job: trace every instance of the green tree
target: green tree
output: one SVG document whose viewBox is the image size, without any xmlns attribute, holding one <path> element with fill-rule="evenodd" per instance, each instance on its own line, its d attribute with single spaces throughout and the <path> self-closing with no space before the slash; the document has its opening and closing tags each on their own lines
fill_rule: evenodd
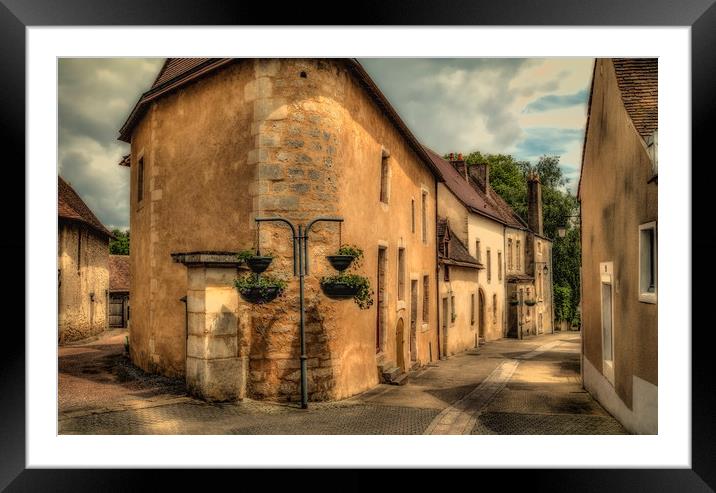
<svg viewBox="0 0 716 493">
<path fill-rule="evenodd" d="M 112 230 L 112 234 L 116 237 L 110 241 L 109 247 L 110 251 L 110 254 L 119 255 L 129 255 L 130 243 L 130 234 L 129 230 L 123 231 L 117 228 Z"/>
</svg>

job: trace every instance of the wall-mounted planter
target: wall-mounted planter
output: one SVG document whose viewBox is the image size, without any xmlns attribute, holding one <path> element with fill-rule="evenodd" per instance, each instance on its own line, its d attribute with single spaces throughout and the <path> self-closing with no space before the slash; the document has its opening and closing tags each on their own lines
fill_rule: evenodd
<svg viewBox="0 0 716 493">
<path fill-rule="evenodd" d="M 346 299 L 354 297 L 359 292 L 359 286 L 351 285 L 346 283 L 336 282 L 331 283 L 321 283 L 321 287 L 324 294 L 330 298 L 337 299 Z"/>
<path fill-rule="evenodd" d="M 269 256 L 253 256 L 244 260 L 251 271 L 257 274 L 264 272 L 269 266 L 272 262 L 273 258 Z"/>
<path fill-rule="evenodd" d="M 535 300 L 525 300 L 524 304 L 525 303 L 528 306 L 533 306 L 537 303 L 536 302 Z"/>
<path fill-rule="evenodd" d="M 513 299 L 509 301 L 509 303 L 511 306 L 515 306 L 519 304 L 519 301 L 515 299 Z"/>
<path fill-rule="evenodd" d="M 261 304 L 270 302 L 277 298 L 282 293 L 282 288 L 276 287 L 252 287 L 254 288 L 239 289 L 240 296 L 246 301 L 255 304 Z"/>
<path fill-rule="evenodd" d="M 349 267 L 353 261 L 355 257 L 351 255 L 330 255 L 326 257 L 332 266 L 337 270 L 341 272 Z"/>
</svg>

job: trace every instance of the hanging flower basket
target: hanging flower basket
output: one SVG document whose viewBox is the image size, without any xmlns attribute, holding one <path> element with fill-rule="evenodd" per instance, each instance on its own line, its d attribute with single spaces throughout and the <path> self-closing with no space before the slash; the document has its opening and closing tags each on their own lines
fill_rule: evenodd
<svg viewBox="0 0 716 493">
<path fill-rule="evenodd" d="M 326 257 L 332 266 L 337 270 L 341 272 L 349 267 L 353 261 L 355 257 L 351 255 L 331 255 Z"/>
<path fill-rule="evenodd" d="M 350 274 L 342 273 L 337 275 L 322 278 L 320 283 L 323 293 L 330 298 L 337 299 L 344 299 L 353 298 L 356 304 L 362 309 L 368 309 L 373 303 L 372 296 L 373 292 L 370 287 L 370 282 L 366 277 L 355 274 Z"/>
<path fill-rule="evenodd" d="M 265 271 L 269 266 L 272 262 L 273 258 L 269 256 L 254 256 L 244 260 L 248 266 L 254 273 L 259 274 Z"/>
<path fill-rule="evenodd" d="M 510 298 L 509 303 L 511 306 L 515 306 L 519 304 L 519 301 L 516 299 L 511 299 Z"/>
<path fill-rule="evenodd" d="M 351 285 L 345 282 L 332 282 L 330 283 L 321 283 L 322 290 L 326 296 L 335 299 L 345 299 L 354 297 L 359 292 L 359 287 Z"/>
<path fill-rule="evenodd" d="M 261 304 L 270 302 L 277 298 L 282 291 L 277 287 L 261 288 L 255 287 L 257 288 L 247 288 L 239 291 L 242 298 L 246 301 L 255 304 Z"/>
<path fill-rule="evenodd" d="M 252 272 L 259 274 L 265 271 L 271 263 L 273 259 L 273 255 L 261 255 L 258 251 L 254 254 L 251 250 L 244 250 L 237 255 L 238 259 L 245 262 Z"/>
<path fill-rule="evenodd" d="M 257 274 L 248 274 L 235 280 L 235 285 L 240 295 L 245 301 L 256 304 L 262 304 L 272 301 L 282 294 L 286 286 L 286 282 L 280 279 L 270 276 L 260 276 Z"/>
<path fill-rule="evenodd" d="M 536 304 L 536 300 L 525 300 L 524 304 L 525 303 L 528 306 L 534 306 Z"/>
</svg>

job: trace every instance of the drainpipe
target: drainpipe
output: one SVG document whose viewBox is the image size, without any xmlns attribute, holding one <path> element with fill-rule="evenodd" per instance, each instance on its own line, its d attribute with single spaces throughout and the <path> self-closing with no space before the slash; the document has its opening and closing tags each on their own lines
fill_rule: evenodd
<svg viewBox="0 0 716 493">
<path fill-rule="evenodd" d="M 187 296 L 185 295 L 178 300 L 183 303 L 184 303 L 185 309 L 185 366 L 185 376 L 186 374 L 186 362 L 188 354 L 188 309 Z"/>
<path fill-rule="evenodd" d="M 441 336 L 442 336 L 440 328 L 440 305 L 439 272 L 437 240 L 438 210 L 438 189 L 439 185 L 437 179 L 435 180 L 434 195 L 435 210 L 434 219 L 434 232 L 433 239 L 435 246 L 434 251 L 435 267 L 436 265 L 435 276 L 435 294 L 436 316 L 437 348 L 437 359 L 439 362 L 441 355 Z"/>
</svg>

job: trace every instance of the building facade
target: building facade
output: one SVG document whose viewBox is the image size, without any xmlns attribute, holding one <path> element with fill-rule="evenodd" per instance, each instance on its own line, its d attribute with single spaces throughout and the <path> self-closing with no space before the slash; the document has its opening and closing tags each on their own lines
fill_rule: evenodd
<svg viewBox="0 0 716 493">
<path fill-rule="evenodd" d="M 658 217 L 657 200 L 657 158 L 658 94 L 657 59 L 596 59 L 594 68 L 578 198 L 581 205 L 582 244 L 581 305 L 583 337 L 583 377 L 585 388 L 631 432 L 656 435 L 658 429 L 658 412 L 657 236 Z"/>
<path fill-rule="evenodd" d="M 305 281 L 309 399 L 314 400 L 341 399 L 375 386 L 388 369 L 391 376 L 439 357 L 436 271 L 436 204 L 439 175 L 428 156 L 357 61 L 346 59 L 168 59 L 152 87 L 141 98 L 121 131 L 121 140 L 131 143 L 131 156 L 125 163 L 131 168 L 131 300 L 130 344 L 132 361 L 145 370 L 185 378 L 193 392 L 210 400 L 230 400 L 244 397 L 292 400 L 299 398 L 298 282 L 292 276 L 292 242 L 286 225 L 266 223 L 257 228 L 256 217 L 282 217 L 304 225 L 317 216 L 343 217 L 343 224 L 320 223 L 311 230 L 308 254 L 311 270 Z M 334 253 L 341 244 L 357 245 L 365 253 L 360 273 L 370 278 L 375 303 L 363 311 L 351 301 L 330 300 L 321 293 L 319 278 L 335 273 L 323 257 Z M 240 299 L 232 283 L 239 270 L 234 253 L 259 246 L 275 256 L 269 272 L 289 280 L 284 296 L 266 305 L 252 305 Z"/>
<path fill-rule="evenodd" d="M 81 340 L 95 335 L 107 329 L 108 324 L 109 278 L 108 264 L 110 232 L 106 229 L 72 187 L 63 178 L 58 176 L 58 338 L 60 344 Z"/>
<path fill-rule="evenodd" d="M 129 320 L 129 300 L 130 282 L 129 255 L 109 255 L 109 327 L 114 328 L 127 328 Z"/>
<path fill-rule="evenodd" d="M 442 337 L 449 341 L 445 346 L 449 355 L 476 346 L 475 342 L 491 341 L 505 337 L 518 337 L 553 332 L 551 265 L 551 241 L 542 234 L 542 204 L 539 180 L 536 176 L 530 177 L 529 184 L 532 199 L 528 204 L 528 220 L 535 223 L 532 227 L 522 220 L 489 184 L 489 164 L 467 165 L 460 154 L 445 159 L 426 148 L 444 178 L 438 185 L 438 216 L 444 217 L 449 226 L 444 229 L 448 237 L 457 239 L 456 251 L 461 253 L 464 246 L 466 256 L 459 268 L 449 266 L 443 258 L 440 262 L 441 299 L 440 304 Z M 438 237 L 439 248 L 444 238 Z M 445 269 L 450 273 L 445 280 Z"/>
</svg>

